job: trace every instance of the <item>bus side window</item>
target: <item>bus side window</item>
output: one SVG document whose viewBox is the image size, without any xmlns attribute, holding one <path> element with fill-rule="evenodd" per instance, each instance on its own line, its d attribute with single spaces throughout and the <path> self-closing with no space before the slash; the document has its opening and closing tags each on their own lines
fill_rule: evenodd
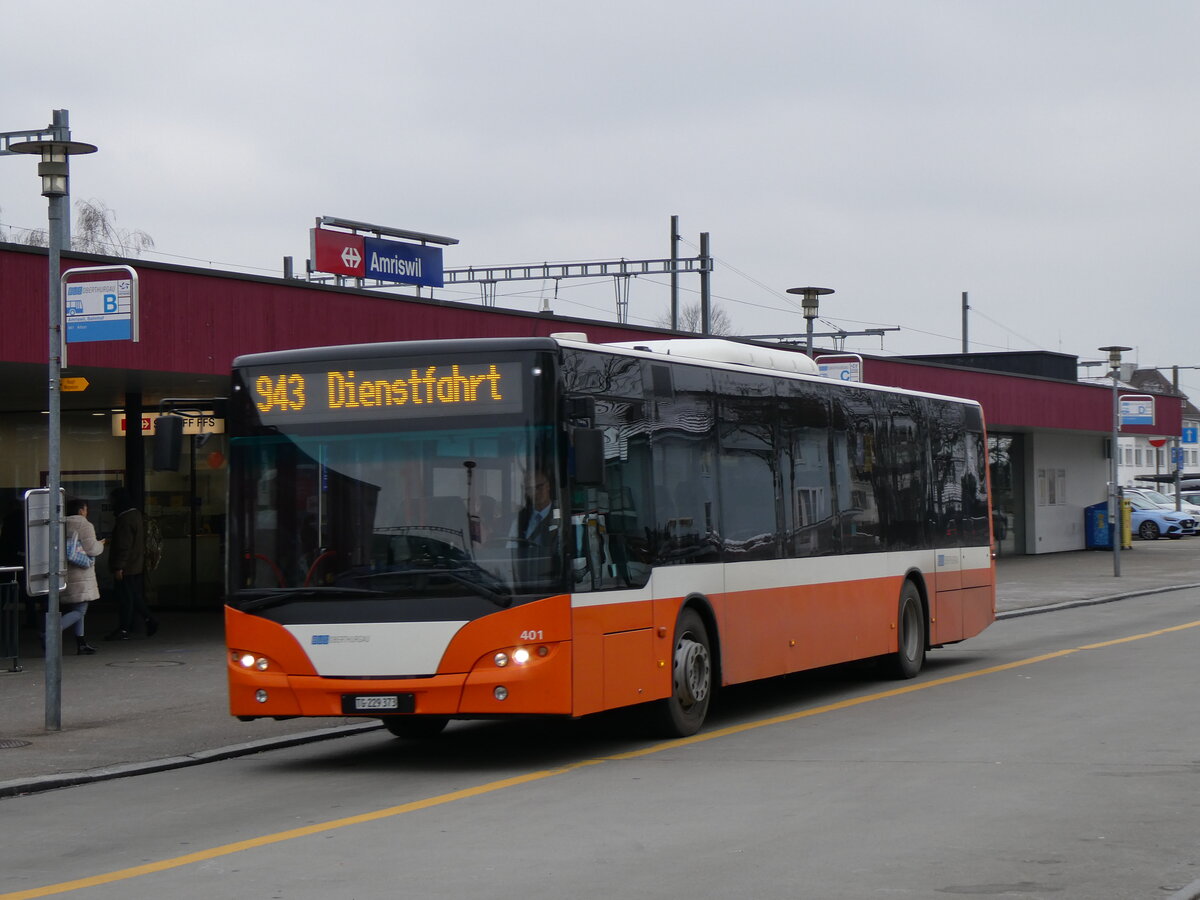
<svg viewBox="0 0 1200 900">
<path fill-rule="evenodd" d="M 594 427 L 605 432 L 604 451 L 605 476 L 603 486 L 572 484 L 571 507 L 574 585 L 575 591 L 608 590 L 643 586 L 649 579 L 652 556 L 649 547 L 653 521 L 654 495 L 650 473 L 649 427 L 646 420 L 650 406 L 643 397 L 641 364 L 637 359 L 574 352 L 565 354 L 564 380 L 568 390 L 595 398 Z"/>
<path fill-rule="evenodd" d="M 929 422 L 932 439 L 931 456 L 931 491 L 933 527 L 933 547 L 950 548 L 961 546 L 964 513 L 962 487 L 967 465 L 966 448 L 962 440 L 963 414 L 962 407 L 950 404 L 938 404 L 933 407 Z"/>
<path fill-rule="evenodd" d="M 832 459 L 830 453 L 830 389 L 824 385 L 788 381 L 777 386 L 780 415 L 779 467 L 783 496 L 791 501 L 784 504 L 784 555 L 794 557 L 828 555 L 836 552 L 839 544 L 834 511 L 835 486 Z"/>
<path fill-rule="evenodd" d="M 882 541 L 879 497 L 877 491 L 878 479 L 884 476 L 878 464 L 876 449 L 875 410 L 868 391 L 854 388 L 848 388 L 836 397 L 834 443 L 838 493 L 838 511 L 842 551 L 846 553 L 869 552 L 885 548 Z"/>
<path fill-rule="evenodd" d="M 685 365 L 655 362 L 646 378 L 646 390 L 654 428 L 651 441 L 652 479 L 655 486 L 669 486 L 671 506 L 654 510 L 655 560 L 662 565 L 717 561 L 720 557 L 718 496 L 715 481 L 717 474 L 714 388 L 711 373 L 703 369 Z"/>
</svg>

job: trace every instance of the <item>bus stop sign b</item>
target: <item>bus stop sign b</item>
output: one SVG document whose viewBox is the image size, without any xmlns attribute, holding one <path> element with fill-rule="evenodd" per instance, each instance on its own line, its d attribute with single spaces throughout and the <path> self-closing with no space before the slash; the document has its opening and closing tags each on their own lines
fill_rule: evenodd
<svg viewBox="0 0 1200 900">
<path fill-rule="evenodd" d="M 120 340 L 139 341 L 139 285 L 137 271 L 126 265 L 107 266 L 81 267 L 64 270 L 60 278 L 60 293 L 62 321 L 61 366 L 67 368 L 67 343 Z M 118 273 L 123 276 L 113 280 L 71 281 L 80 276 L 93 276 L 101 274 Z"/>
<path fill-rule="evenodd" d="M 119 280 L 84 282 L 67 285 L 65 304 L 66 339 L 68 343 L 117 340 L 131 340 L 133 335 L 132 283 L 129 278 Z"/>
</svg>

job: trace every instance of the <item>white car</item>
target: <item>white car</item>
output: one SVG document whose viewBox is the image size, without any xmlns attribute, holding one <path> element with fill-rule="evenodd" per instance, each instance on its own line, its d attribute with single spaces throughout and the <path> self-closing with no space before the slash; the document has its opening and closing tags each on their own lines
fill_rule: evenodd
<svg viewBox="0 0 1200 900">
<path fill-rule="evenodd" d="M 1154 490 L 1138 488 L 1126 488 L 1123 493 L 1127 497 L 1134 495 L 1138 496 L 1163 509 L 1176 510 L 1175 497 Z M 1179 511 L 1195 519 L 1200 520 L 1200 505 L 1188 501 L 1185 495 L 1181 500 Z"/>
</svg>

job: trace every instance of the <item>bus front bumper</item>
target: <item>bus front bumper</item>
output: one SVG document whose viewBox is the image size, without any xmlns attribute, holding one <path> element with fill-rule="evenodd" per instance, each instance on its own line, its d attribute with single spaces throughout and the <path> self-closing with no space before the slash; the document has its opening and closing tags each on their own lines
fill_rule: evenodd
<svg viewBox="0 0 1200 900">
<path fill-rule="evenodd" d="M 228 678 L 231 714 L 240 718 L 285 717 L 373 716 L 404 714 L 456 717 L 526 714 L 571 715 L 571 643 L 561 642 L 545 646 L 545 656 L 532 654 L 518 663 L 512 653 L 504 653 L 505 665 L 498 665 L 499 653 L 480 659 L 468 673 L 440 674 L 420 678 L 380 679 L 342 678 L 276 673 L 240 663 L 235 652 L 228 661 Z"/>
</svg>

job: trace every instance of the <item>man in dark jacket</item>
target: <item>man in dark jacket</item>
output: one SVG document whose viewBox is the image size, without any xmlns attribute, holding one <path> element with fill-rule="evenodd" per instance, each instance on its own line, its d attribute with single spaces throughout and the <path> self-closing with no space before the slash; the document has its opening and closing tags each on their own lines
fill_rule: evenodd
<svg viewBox="0 0 1200 900">
<path fill-rule="evenodd" d="M 538 470 L 526 482 L 526 503 L 519 511 L 510 533 L 509 544 L 515 550 L 517 575 L 520 581 L 539 581 L 556 574 L 560 522 L 554 509 L 552 481 L 544 471 Z"/>
<path fill-rule="evenodd" d="M 152 636 L 158 631 L 158 622 L 152 617 L 146 604 L 144 593 L 144 526 L 142 514 L 134 505 L 127 489 L 119 487 L 112 492 L 111 499 L 116 520 L 109 546 L 109 565 L 114 581 L 114 588 L 119 608 L 119 624 L 117 629 L 105 636 L 105 640 L 127 640 L 138 622 L 144 623 L 146 636 Z"/>
</svg>

